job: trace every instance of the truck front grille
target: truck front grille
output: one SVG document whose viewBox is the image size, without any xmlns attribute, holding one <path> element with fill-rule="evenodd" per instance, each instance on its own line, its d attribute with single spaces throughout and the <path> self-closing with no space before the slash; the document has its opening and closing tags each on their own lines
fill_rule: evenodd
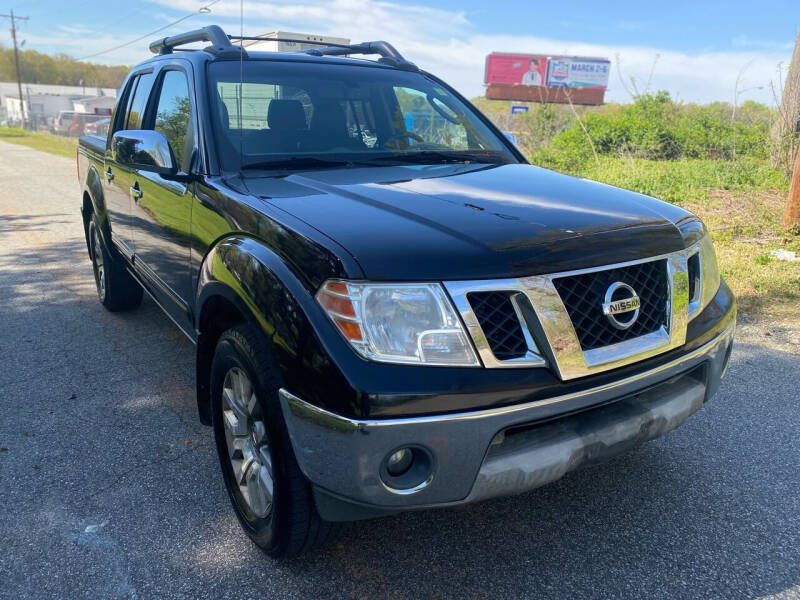
<svg viewBox="0 0 800 600">
<path fill-rule="evenodd" d="M 699 251 L 699 244 L 689 248 L 654 257 L 574 271 L 500 279 L 449 281 L 443 283 L 471 338 L 485 368 L 514 368 L 549 367 L 563 380 L 571 380 L 627 365 L 680 347 L 685 341 L 689 318 L 689 287 L 690 271 L 695 280 L 692 292 L 696 297 L 701 292 L 697 273 L 700 261 L 691 257 Z M 640 301 L 636 319 L 629 309 L 614 316 L 604 314 L 605 297 L 614 283 L 629 285 Z M 613 286 L 610 301 L 621 301 L 630 295 L 630 290 Z"/>
<path fill-rule="evenodd" d="M 519 319 L 512 303 L 511 296 L 514 292 L 500 291 L 474 292 L 467 294 L 467 298 L 486 338 L 490 348 L 496 359 L 502 361 L 520 358 L 526 355 L 528 348 Z"/>
<path fill-rule="evenodd" d="M 698 252 L 689 257 L 687 262 L 689 285 L 689 301 L 692 302 L 698 300 L 696 297 L 700 287 L 700 254 Z"/>
<path fill-rule="evenodd" d="M 565 306 L 583 350 L 590 350 L 629 340 L 656 331 L 667 324 L 668 281 L 666 260 L 658 260 L 621 267 L 568 276 L 554 278 L 553 283 Z M 630 285 L 640 298 L 641 304 L 636 322 L 629 329 L 617 329 L 603 313 L 602 307 L 606 291 L 617 280 Z"/>
</svg>

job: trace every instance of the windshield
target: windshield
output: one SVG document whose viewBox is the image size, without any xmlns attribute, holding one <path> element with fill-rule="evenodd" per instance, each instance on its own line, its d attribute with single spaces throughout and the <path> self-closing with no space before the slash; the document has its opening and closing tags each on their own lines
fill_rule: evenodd
<svg viewBox="0 0 800 600">
<path fill-rule="evenodd" d="M 443 86 L 422 74 L 378 67 L 319 64 L 297 61 L 251 61 L 210 63 L 209 77 L 218 152 L 226 171 L 253 168 L 303 168 L 355 163 L 364 164 L 475 162 L 500 164 L 517 161 L 504 143 L 475 114 L 473 110 Z"/>
</svg>

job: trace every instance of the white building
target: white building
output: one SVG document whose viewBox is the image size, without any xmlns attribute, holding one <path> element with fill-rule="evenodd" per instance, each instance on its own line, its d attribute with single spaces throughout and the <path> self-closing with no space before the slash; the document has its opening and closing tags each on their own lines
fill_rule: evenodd
<svg viewBox="0 0 800 600">
<path fill-rule="evenodd" d="M 65 110 L 94 113 L 94 108 L 113 108 L 117 93 L 116 89 L 26 83 L 22 85 L 23 99 L 20 103 L 17 82 L 0 82 L 0 119 L 10 124 L 19 125 L 23 123 L 23 103 L 25 115 L 34 128 L 49 126 L 60 111 Z"/>
<path fill-rule="evenodd" d="M 115 97 L 109 96 L 91 96 L 75 99 L 72 100 L 73 108 L 76 112 L 95 113 L 109 113 L 113 110 L 116 101 Z"/>
<path fill-rule="evenodd" d="M 23 115 L 23 105 L 16 94 L 3 97 L 3 104 L 6 109 L 6 117 L 9 122 L 21 123 L 26 116 L 37 121 L 46 120 L 55 117 L 62 110 L 73 110 L 73 103 L 71 97 L 45 94 L 33 94 L 27 95 L 23 98 L 25 115 Z"/>
<path fill-rule="evenodd" d="M 349 45 L 350 40 L 346 38 L 280 31 L 277 31 L 256 36 L 264 39 L 266 41 L 245 41 L 243 44 L 245 48 L 257 51 L 298 52 L 312 48 L 324 47 L 317 43 L 288 42 L 270 41 L 279 38 L 297 40 L 307 40 L 311 42 L 323 42 L 329 44 Z"/>
</svg>

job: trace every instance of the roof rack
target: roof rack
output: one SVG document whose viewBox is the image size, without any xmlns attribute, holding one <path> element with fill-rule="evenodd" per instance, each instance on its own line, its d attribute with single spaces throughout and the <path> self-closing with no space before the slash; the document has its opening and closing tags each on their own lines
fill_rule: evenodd
<svg viewBox="0 0 800 600">
<path fill-rule="evenodd" d="M 289 42 L 318 45 L 323 47 L 308 49 L 302 52 L 315 56 L 346 56 L 354 54 L 370 55 L 377 54 L 381 56 L 378 62 L 408 71 L 419 71 L 418 66 L 407 60 L 390 44 L 384 41 L 375 41 L 349 45 L 313 40 L 286 38 L 269 38 L 253 36 L 240 36 L 228 35 L 216 24 L 199 29 L 160 39 L 151 43 L 149 47 L 154 54 L 170 54 L 180 46 L 191 43 L 206 41 L 212 44 L 202 50 L 224 58 L 235 58 L 246 57 L 247 53 L 243 47 L 231 43 L 231 41 L 260 41 Z"/>
<path fill-rule="evenodd" d="M 243 48 L 231 44 L 230 39 L 218 25 L 211 25 L 200 29 L 191 31 L 163 38 L 152 42 L 149 47 L 150 51 L 158 55 L 170 54 L 178 46 L 195 42 L 209 41 L 212 45 L 203 49 L 203 50 L 221 57 L 239 58 L 247 55 Z"/>
<path fill-rule="evenodd" d="M 379 54 L 381 57 L 378 62 L 391 65 L 404 70 L 417 71 L 419 70 L 415 64 L 405 59 L 390 43 L 383 41 L 372 41 L 349 45 L 331 44 L 327 44 L 322 48 L 317 48 L 305 50 L 304 52 L 311 55 L 320 56 L 339 56 L 355 54 L 362 54 L 366 55 L 375 54 Z"/>
</svg>

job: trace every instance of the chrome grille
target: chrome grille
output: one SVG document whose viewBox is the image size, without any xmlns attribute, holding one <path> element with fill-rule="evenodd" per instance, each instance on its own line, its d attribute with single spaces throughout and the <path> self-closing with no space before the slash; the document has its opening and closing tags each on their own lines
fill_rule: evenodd
<svg viewBox="0 0 800 600">
<path fill-rule="evenodd" d="M 507 279 L 450 281 L 444 283 L 486 368 L 523 368 L 549 365 L 565 381 L 620 367 L 679 347 L 685 340 L 689 314 L 689 293 L 688 260 L 698 250 L 694 247 L 668 254 L 634 261 L 566 272 Z M 634 288 L 643 303 L 640 309 L 638 336 L 616 342 L 610 337 L 606 346 L 599 340 L 579 339 L 579 329 L 589 329 L 590 325 L 581 326 L 579 317 L 574 319 L 556 286 L 562 285 L 563 296 L 567 296 L 566 286 L 584 283 L 583 275 L 596 282 L 589 289 L 599 288 L 603 278 L 616 277 Z M 510 302 L 527 345 L 527 353 L 508 360 L 497 359 L 492 347 L 502 354 L 499 333 L 493 329 L 494 325 L 476 300 L 491 299 Z M 519 331 L 511 325 L 511 313 L 507 305 L 501 312 L 516 345 Z M 601 315 L 606 286 L 599 297 L 597 308 Z M 497 292 L 500 296 L 477 296 Z M 514 344 L 512 353 L 519 353 L 518 347 Z"/>
<path fill-rule="evenodd" d="M 668 284 L 666 260 L 658 260 L 622 267 L 556 278 L 552 280 L 569 315 L 583 351 L 600 348 L 639 337 L 667 326 L 667 314 Z M 635 290 L 641 301 L 638 317 L 633 325 L 627 329 L 620 329 L 613 326 L 602 310 L 605 293 L 611 284 L 618 281 L 628 284 Z"/>
<path fill-rule="evenodd" d="M 688 258 L 688 260 L 689 298 L 690 302 L 697 300 L 696 296 L 699 292 L 701 271 L 700 264 L 700 253 L 698 252 Z"/>
<path fill-rule="evenodd" d="M 511 300 L 511 295 L 515 292 L 492 291 L 468 293 L 467 298 L 495 357 L 500 361 L 517 359 L 525 356 L 528 350 L 528 345 L 525 339 L 521 324 Z"/>
</svg>

